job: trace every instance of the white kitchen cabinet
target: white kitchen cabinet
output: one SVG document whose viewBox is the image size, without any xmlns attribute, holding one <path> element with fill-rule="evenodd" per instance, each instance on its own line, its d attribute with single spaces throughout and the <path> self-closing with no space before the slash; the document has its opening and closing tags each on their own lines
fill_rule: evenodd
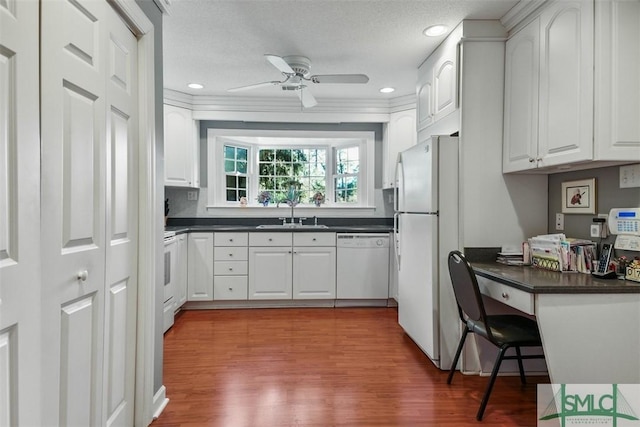
<svg viewBox="0 0 640 427">
<path fill-rule="evenodd" d="M 640 159 L 640 127 L 637 118 L 640 113 L 640 96 L 628 96 L 629 92 L 639 93 L 640 83 L 638 64 L 640 54 L 637 49 L 640 22 L 637 2 L 596 2 L 594 15 L 594 1 L 550 1 L 534 19 L 511 36 L 507 42 L 505 74 L 505 109 L 503 172 L 530 171 L 537 169 L 552 171 L 558 166 L 570 164 L 581 168 L 598 166 L 598 161 L 629 161 L 631 156 Z M 594 31 L 596 49 L 594 54 Z"/>
<path fill-rule="evenodd" d="M 416 144 L 417 140 L 416 121 L 416 108 L 390 114 L 389 122 L 385 124 L 383 139 L 383 188 L 391 188 L 395 187 L 395 172 L 398 154 L 399 153 Z"/>
<path fill-rule="evenodd" d="M 248 293 L 248 233 L 242 232 L 218 232 L 214 234 L 214 265 L 213 300 L 246 300 Z"/>
<path fill-rule="evenodd" d="M 188 293 L 187 298 L 188 301 L 209 301 L 213 300 L 213 276 L 214 258 L 213 254 L 214 250 L 214 233 L 208 232 L 195 232 L 189 234 L 188 245 L 188 274 L 187 289 Z"/>
<path fill-rule="evenodd" d="M 271 233 L 249 233 L 249 252 L 248 299 L 292 299 L 292 233 L 286 232 L 273 232 Z"/>
<path fill-rule="evenodd" d="M 188 261 L 188 234 L 180 234 L 176 236 L 177 243 L 175 269 L 172 279 L 175 281 L 174 286 L 174 291 L 175 309 L 178 310 L 187 300 Z"/>
<path fill-rule="evenodd" d="M 164 109 L 164 160 L 165 186 L 199 188 L 199 139 L 198 122 L 193 119 L 192 111 L 188 109 L 165 104 Z"/>
<path fill-rule="evenodd" d="M 458 25 L 452 32 L 418 69 L 417 106 L 417 131 L 430 126 L 447 116 L 458 108 L 458 44 L 462 37 L 462 25 Z"/>
<path fill-rule="evenodd" d="M 594 156 L 597 160 L 640 161 L 640 48 L 640 1 L 612 0 L 608 1 L 595 1 L 595 103 Z"/>
<path fill-rule="evenodd" d="M 294 233 L 292 275 L 293 299 L 336 299 L 336 233 L 321 233 Z"/>
<path fill-rule="evenodd" d="M 276 232 L 272 233 L 249 233 L 249 274 L 248 299 L 335 299 L 336 285 L 335 277 L 336 261 L 335 233 L 287 233 Z"/>
</svg>

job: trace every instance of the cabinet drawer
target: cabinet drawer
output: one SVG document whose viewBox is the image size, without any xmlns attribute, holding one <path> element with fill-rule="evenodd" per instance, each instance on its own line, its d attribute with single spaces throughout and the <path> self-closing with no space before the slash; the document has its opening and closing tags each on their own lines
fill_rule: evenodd
<svg viewBox="0 0 640 427">
<path fill-rule="evenodd" d="M 248 271 L 248 261 L 214 261 L 214 276 L 225 275 L 247 275 Z"/>
<path fill-rule="evenodd" d="M 214 261 L 248 261 L 248 247 L 214 247 Z"/>
<path fill-rule="evenodd" d="M 247 276 L 220 276 L 215 278 L 214 287 L 214 300 L 246 300 L 248 296 L 248 281 Z"/>
<path fill-rule="evenodd" d="M 476 275 L 481 293 L 503 303 L 528 314 L 535 315 L 534 308 L 534 294 L 523 291 Z"/>
<path fill-rule="evenodd" d="M 325 232 L 311 233 L 304 232 L 302 233 L 293 233 L 293 246 L 336 246 L 336 233 L 330 233 Z"/>
<path fill-rule="evenodd" d="M 214 235 L 214 246 L 247 246 L 248 242 L 248 233 L 242 232 L 215 232 Z"/>
<path fill-rule="evenodd" d="M 288 232 L 267 232 L 265 233 L 249 233 L 249 246 L 292 246 L 292 233 Z"/>
</svg>

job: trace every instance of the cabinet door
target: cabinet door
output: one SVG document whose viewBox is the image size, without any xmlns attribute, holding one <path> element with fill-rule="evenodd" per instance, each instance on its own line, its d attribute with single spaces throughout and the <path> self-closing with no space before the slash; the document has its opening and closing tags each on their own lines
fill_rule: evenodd
<svg viewBox="0 0 640 427">
<path fill-rule="evenodd" d="M 433 88 L 433 106 L 434 122 L 438 121 L 456 109 L 457 89 L 456 45 L 443 51 L 443 56 L 439 58 L 434 67 Z"/>
<path fill-rule="evenodd" d="M 335 299 L 336 295 L 336 247 L 304 247 L 302 248 L 294 248 L 293 255 L 293 299 Z"/>
<path fill-rule="evenodd" d="M 188 235 L 186 234 L 177 235 L 176 267 L 172 278 L 175 282 L 174 287 L 176 309 L 183 305 L 187 299 L 187 288 L 188 266 Z"/>
<path fill-rule="evenodd" d="M 435 58 L 430 56 L 418 69 L 417 100 L 417 130 L 425 128 L 429 126 L 433 123 L 434 114 L 433 107 L 433 69 Z"/>
<path fill-rule="evenodd" d="M 640 24 L 640 1 L 613 0 L 608 2 L 596 1 L 595 52 L 595 128 L 594 159 L 601 160 L 640 161 L 640 97 Z"/>
<path fill-rule="evenodd" d="M 551 3 L 540 15 L 541 28 L 539 138 L 539 167 L 589 160 L 593 159 L 593 36 L 594 26 L 593 3 L 578 0 Z"/>
<path fill-rule="evenodd" d="M 198 150 L 198 140 L 197 122 L 193 120 L 191 110 L 168 105 L 164 105 L 164 128 L 165 186 L 190 187 L 195 188 L 199 187 Z"/>
<path fill-rule="evenodd" d="M 392 188 L 396 186 L 395 180 L 396 168 L 398 153 L 416 144 L 417 140 L 416 119 L 416 108 L 404 111 L 390 114 L 390 119 L 387 125 L 386 137 L 383 141 L 384 148 L 383 167 L 383 188 Z"/>
<path fill-rule="evenodd" d="M 505 60 L 505 96 L 504 121 L 503 172 L 519 171 L 537 168 L 538 124 L 539 54 L 540 22 L 537 18 L 510 38 L 506 43 Z"/>
<path fill-rule="evenodd" d="M 248 299 L 292 299 L 292 251 L 291 247 L 249 247 L 249 280 Z"/>
<path fill-rule="evenodd" d="M 213 233 L 190 233 L 188 243 L 188 277 L 187 288 L 189 301 L 209 301 L 213 299 Z"/>
</svg>

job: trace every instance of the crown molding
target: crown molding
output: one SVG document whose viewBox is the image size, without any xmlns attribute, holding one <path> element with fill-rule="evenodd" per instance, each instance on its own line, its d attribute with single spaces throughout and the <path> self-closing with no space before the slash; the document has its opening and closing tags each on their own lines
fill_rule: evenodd
<svg viewBox="0 0 640 427">
<path fill-rule="evenodd" d="M 535 11 L 550 0 L 520 0 L 517 4 L 504 15 L 500 20 L 507 32 L 511 32 L 517 25 L 521 23 Z"/>
<path fill-rule="evenodd" d="M 291 97 L 283 98 L 263 97 L 191 95 L 176 91 L 164 89 L 164 103 L 192 110 L 194 119 L 199 120 L 232 120 L 302 122 L 388 122 L 390 113 L 415 108 L 416 104 L 416 96 L 412 94 L 388 99 L 318 99 L 318 105 L 309 109 L 303 109 L 298 99 Z"/>
</svg>

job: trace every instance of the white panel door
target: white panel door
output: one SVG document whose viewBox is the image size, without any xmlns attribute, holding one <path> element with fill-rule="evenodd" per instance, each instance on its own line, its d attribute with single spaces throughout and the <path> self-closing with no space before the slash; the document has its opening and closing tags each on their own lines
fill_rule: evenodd
<svg viewBox="0 0 640 427">
<path fill-rule="evenodd" d="M 108 33 L 105 59 L 107 71 L 106 150 L 106 276 L 104 353 L 105 351 L 103 406 L 106 426 L 133 425 L 135 362 L 136 312 L 137 295 L 138 233 L 138 127 L 137 40 L 124 23 L 111 9 L 107 8 Z"/>
<path fill-rule="evenodd" d="M 63 425 L 130 425 L 133 421 L 133 372 L 134 367 L 137 242 L 137 122 L 136 41 L 107 3 L 102 1 L 42 1 L 41 47 L 42 169 L 42 222 L 43 300 L 43 330 L 47 347 L 42 376 L 44 418 L 53 423 Z"/>
<path fill-rule="evenodd" d="M 417 213 L 434 212 L 438 210 L 437 201 L 437 139 L 430 138 L 425 141 L 421 141 L 415 146 L 401 153 L 399 168 L 399 183 L 398 202 L 399 210 L 403 212 L 412 212 Z"/>
<path fill-rule="evenodd" d="M 437 284 L 438 278 L 437 249 L 438 245 L 437 224 L 437 215 L 403 214 L 400 217 L 400 248 L 401 254 L 399 273 L 398 306 L 399 324 L 413 340 L 430 358 L 435 360 L 439 359 L 439 343 L 438 290 Z"/>
<path fill-rule="evenodd" d="M 40 238 L 39 234 L 40 214 L 39 81 L 38 33 L 39 6 L 37 1 L 0 1 L 0 426 L 43 426 L 40 416 L 40 358 L 42 354 L 40 328 Z"/>
<path fill-rule="evenodd" d="M 292 299 L 292 247 L 249 247 L 249 266 L 248 299 Z"/>
<path fill-rule="evenodd" d="M 188 266 L 187 301 L 209 301 L 213 300 L 214 255 L 214 233 L 204 233 L 190 233 L 188 239 Z"/>
</svg>

